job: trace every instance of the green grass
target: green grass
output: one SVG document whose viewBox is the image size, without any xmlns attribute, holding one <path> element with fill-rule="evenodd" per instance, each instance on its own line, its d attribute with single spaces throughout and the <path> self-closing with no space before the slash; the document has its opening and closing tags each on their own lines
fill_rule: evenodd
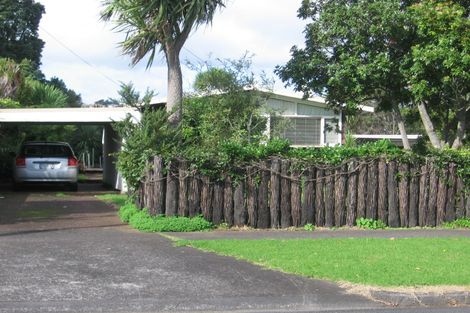
<svg viewBox="0 0 470 313">
<path fill-rule="evenodd" d="M 85 174 L 80 173 L 79 175 L 78 173 L 78 182 L 84 183 L 83 182 L 87 181 L 88 178 L 87 177 Z"/>
<path fill-rule="evenodd" d="M 118 206 L 122 206 L 125 205 L 128 199 L 128 196 L 124 194 L 105 194 L 103 195 L 96 195 L 95 197 L 102 201 L 115 204 Z"/>
<path fill-rule="evenodd" d="M 56 197 L 61 198 L 66 197 L 66 194 L 62 192 L 58 192 L 57 194 L 56 192 Z"/>
<path fill-rule="evenodd" d="M 47 209 L 34 209 L 22 210 L 17 212 L 16 215 L 19 218 L 30 218 L 34 219 L 39 218 L 50 218 L 55 217 L 59 215 L 59 211 L 56 209 L 51 208 Z"/>
<path fill-rule="evenodd" d="M 366 238 L 352 238 L 348 239 L 313 239 L 291 240 L 212 240 L 178 241 L 177 245 L 188 245 L 199 249 L 250 261 L 268 268 L 315 278 L 350 282 L 360 284 L 378 286 L 399 286 L 470 285 L 470 238 L 438 238 L 388 239 Z"/>
</svg>

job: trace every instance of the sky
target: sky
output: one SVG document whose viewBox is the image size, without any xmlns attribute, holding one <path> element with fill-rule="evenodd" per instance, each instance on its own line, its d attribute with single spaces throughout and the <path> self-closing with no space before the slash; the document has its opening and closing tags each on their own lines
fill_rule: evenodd
<svg viewBox="0 0 470 313">
<path fill-rule="evenodd" d="M 91 104 L 100 99 L 118 98 L 117 92 L 120 82 L 132 82 L 138 91 L 144 92 L 148 87 L 156 92 L 158 101 L 166 98 L 167 78 L 166 63 L 162 54 L 156 57 L 151 68 L 147 70 L 145 59 L 135 66 L 131 66 L 131 57 L 122 54 L 118 43 L 124 39 L 124 34 L 114 31 L 111 23 L 100 21 L 99 16 L 102 6 L 101 0 L 37 0 L 44 5 L 46 11 L 41 20 L 39 34 L 45 45 L 42 54 L 42 62 L 41 69 L 48 79 L 55 76 L 64 80 L 68 87 L 81 94 L 84 104 Z M 269 75 L 276 79 L 275 92 L 292 93 L 291 89 L 286 89 L 273 72 L 276 65 L 284 65 L 290 59 L 290 50 L 293 45 L 302 46 L 304 41 L 303 32 L 306 23 L 296 16 L 302 0 L 228 0 L 225 8 L 217 12 L 211 25 L 203 25 L 193 32 L 182 50 L 181 60 L 184 65 L 186 60 L 195 63 L 218 59 L 238 59 L 248 52 L 253 55 L 253 68 L 255 72 L 265 71 Z M 185 90 L 190 90 L 195 76 L 194 72 L 183 65 L 183 83 Z"/>
</svg>

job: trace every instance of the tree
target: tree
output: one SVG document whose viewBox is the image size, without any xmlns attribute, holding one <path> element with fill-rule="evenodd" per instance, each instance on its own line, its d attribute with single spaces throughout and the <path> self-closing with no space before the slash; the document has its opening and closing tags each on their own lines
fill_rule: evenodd
<svg viewBox="0 0 470 313">
<path fill-rule="evenodd" d="M 170 116 L 170 120 L 173 125 L 180 123 L 181 118 L 181 109 L 183 95 L 182 84 L 182 74 L 179 56 L 182 48 L 192 30 L 203 24 L 211 23 L 216 9 L 224 6 L 224 0 L 157 0 L 153 1 L 141 0 L 104 0 L 104 9 L 101 15 L 104 20 L 114 20 L 116 30 L 126 32 L 126 39 L 120 43 L 124 53 L 132 56 L 132 65 L 136 64 L 148 55 L 147 67 L 151 66 L 157 51 L 163 51 L 168 68 L 167 111 L 174 113 Z"/>
<path fill-rule="evenodd" d="M 277 67 L 276 72 L 286 84 L 293 85 L 296 90 L 302 92 L 307 96 L 313 93 L 323 95 L 331 106 L 344 111 L 344 115 L 355 114 L 359 105 L 373 103 L 379 110 L 392 111 L 398 123 L 404 146 L 409 148 L 405 127 L 399 108 L 409 102 L 409 93 L 406 89 L 406 83 L 400 70 L 401 61 L 409 49 L 411 34 L 405 26 L 407 17 L 402 10 L 402 3 L 398 0 L 378 0 L 372 1 L 358 0 L 328 0 L 324 1 L 304 1 L 299 11 L 299 17 L 312 20 L 305 30 L 305 48 L 292 47 L 292 58 L 286 65 Z"/>
<path fill-rule="evenodd" d="M 337 107 L 356 108 L 358 104 L 370 101 L 377 104 L 380 110 L 392 110 L 399 122 L 400 131 L 404 140 L 406 133 L 401 115 L 403 109 L 418 110 L 427 135 L 435 148 L 443 148 L 440 136 L 446 138 L 445 143 L 449 144 L 454 136 L 453 148 L 461 146 L 466 133 L 466 122 L 469 112 L 469 37 L 469 21 L 470 1 L 410 0 L 376 0 L 370 1 L 362 0 L 320 1 L 306 0 L 299 11 L 299 16 L 306 19 L 311 17 L 312 21 L 306 28 L 306 49 L 292 48 L 292 59 L 284 66 L 276 68 L 282 80 L 307 94 L 312 93 L 324 94 L 330 104 Z M 452 131 L 454 123 L 457 129 Z"/>
<path fill-rule="evenodd" d="M 67 107 L 80 107 L 83 103 L 81 97 L 81 95 L 76 93 L 74 90 L 68 88 L 63 80 L 57 77 L 53 77 L 47 81 L 46 80 L 46 84 L 52 86 L 61 91 L 67 96 Z"/>
<path fill-rule="evenodd" d="M 215 66 L 208 62 L 196 69 L 198 70 L 194 84 L 195 93 L 184 100 L 183 131 L 185 144 L 199 149 L 206 153 L 212 153 L 216 156 L 221 150 L 221 146 L 229 142 L 245 145 L 261 142 L 264 138 L 267 119 L 262 114 L 269 93 L 258 92 L 257 89 L 269 89 L 271 82 L 262 76 L 260 80 L 257 80 L 251 69 L 251 58 L 248 54 L 237 60 L 220 60 Z"/>
<path fill-rule="evenodd" d="M 31 60 L 34 64 L 35 68 L 39 68 L 41 55 L 44 43 L 38 36 L 38 29 L 40 20 L 44 11 L 44 6 L 32 0 L 0 0 L 0 57 L 9 58 L 13 59 L 18 63 L 25 59 Z"/>
<path fill-rule="evenodd" d="M 434 147 L 439 148 L 446 144 L 450 145 L 454 148 L 458 148 L 463 145 L 470 108 L 470 22 L 468 14 L 470 5 L 465 6 L 449 1 L 424 0 L 410 7 L 410 12 L 413 22 L 416 27 L 416 38 L 408 58 L 409 66 L 404 71 L 423 123 Z M 436 131 L 435 125 L 444 130 L 444 134 L 439 138 Z"/>
</svg>

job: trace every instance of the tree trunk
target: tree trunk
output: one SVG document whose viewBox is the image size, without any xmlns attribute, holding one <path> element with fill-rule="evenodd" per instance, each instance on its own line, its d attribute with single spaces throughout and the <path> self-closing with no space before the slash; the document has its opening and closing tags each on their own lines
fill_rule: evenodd
<svg viewBox="0 0 470 313">
<path fill-rule="evenodd" d="M 432 121 L 428 113 L 425 105 L 424 102 L 419 102 L 417 106 L 419 111 L 420 116 L 427 134 L 434 148 L 441 149 L 442 149 L 442 144 L 439 138 L 438 137 L 433 125 Z"/>
<path fill-rule="evenodd" d="M 397 122 L 401 137 L 404 149 L 406 150 L 410 150 L 411 148 L 407 135 L 405 124 L 403 120 L 399 106 L 395 103 L 393 106 L 393 113 Z"/>
<path fill-rule="evenodd" d="M 180 65 L 179 54 L 180 50 L 173 47 L 167 47 L 166 52 L 166 57 L 168 69 L 168 74 L 167 99 L 166 108 L 167 112 L 171 113 L 169 120 L 170 124 L 174 126 L 178 126 L 181 121 L 182 115 L 182 101 L 183 97 L 182 78 L 181 63 Z"/>
<path fill-rule="evenodd" d="M 452 145 L 452 149 L 457 149 L 463 146 L 463 140 L 465 135 L 466 125 L 466 117 L 467 115 L 465 102 L 461 101 L 463 102 L 460 104 L 458 109 L 456 115 L 458 121 L 456 133 L 456 137 Z"/>
</svg>

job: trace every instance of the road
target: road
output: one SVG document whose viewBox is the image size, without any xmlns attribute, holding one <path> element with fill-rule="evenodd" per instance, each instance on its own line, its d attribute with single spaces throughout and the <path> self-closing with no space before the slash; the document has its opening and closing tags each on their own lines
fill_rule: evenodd
<svg viewBox="0 0 470 313">
<path fill-rule="evenodd" d="M 0 234 L 0 313 L 35 312 L 186 312 L 190 311 L 213 312 L 347 312 L 470 312 L 470 309 L 403 309 L 387 307 L 359 296 L 349 295 L 333 283 L 309 279 L 263 269 L 257 266 L 230 258 L 202 252 L 188 247 L 175 247 L 171 241 L 157 234 L 147 234 L 139 233 L 121 224 L 115 214 L 115 208 L 96 199 L 92 191 L 72 194 L 40 190 L 41 191 L 13 193 L 0 191 Z M 35 210 L 49 212 L 49 217 L 24 214 Z"/>
</svg>

